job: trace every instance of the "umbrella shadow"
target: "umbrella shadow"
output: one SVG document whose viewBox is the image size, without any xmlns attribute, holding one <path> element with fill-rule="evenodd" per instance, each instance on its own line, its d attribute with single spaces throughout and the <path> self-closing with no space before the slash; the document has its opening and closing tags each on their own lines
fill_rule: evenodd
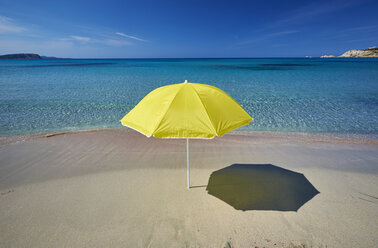
<svg viewBox="0 0 378 248">
<path fill-rule="evenodd" d="M 320 192 L 311 184 L 303 174 L 289 170 L 270 164 L 235 164 L 213 172 L 211 175 L 206 189 L 208 193 L 225 202 L 238 210 L 264 210 L 287 211 L 298 211 L 298 209 Z"/>
</svg>

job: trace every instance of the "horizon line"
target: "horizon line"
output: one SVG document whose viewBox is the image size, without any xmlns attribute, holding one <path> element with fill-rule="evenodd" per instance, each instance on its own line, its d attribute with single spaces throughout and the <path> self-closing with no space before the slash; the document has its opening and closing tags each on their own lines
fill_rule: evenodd
<svg viewBox="0 0 378 248">
<path fill-rule="evenodd" d="M 321 56 L 307 56 L 309 55 L 303 56 L 277 56 L 257 57 L 103 57 L 91 58 L 83 57 L 77 58 L 63 57 L 59 57 L 42 55 L 36 54 L 42 57 L 47 57 L 41 59 L 262 59 L 283 58 L 304 58 L 308 59 L 313 58 L 321 58 Z M 11 55 L 16 54 L 34 54 L 32 53 L 15 53 L 11 54 L 6 54 L 0 55 L 1 56 Z M 348 58 L 346 57 L 340 57 L 336 56 L 333 58 Z M 349 57 L 352 58 L 354 57 Z"/>
</svg>

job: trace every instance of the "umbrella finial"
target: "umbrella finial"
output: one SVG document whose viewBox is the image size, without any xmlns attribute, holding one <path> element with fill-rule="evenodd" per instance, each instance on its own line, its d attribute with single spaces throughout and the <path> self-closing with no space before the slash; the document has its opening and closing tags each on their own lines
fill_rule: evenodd
<svg viewBox="0 0 378 248">
<path fill-rule="evenodd" d="M 186 79 L 184 83 L 188 83 L 188 81 Z"/>
</svg>

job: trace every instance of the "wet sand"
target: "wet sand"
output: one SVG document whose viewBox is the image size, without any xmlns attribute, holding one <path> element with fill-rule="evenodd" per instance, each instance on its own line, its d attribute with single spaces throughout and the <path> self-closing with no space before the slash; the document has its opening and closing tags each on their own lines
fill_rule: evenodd
<svg viewBox="0 0 378 248">
<path fill-rule="evenodd" d="M 322 137 L 300 134 L 275 134 L 256 132 L 243 133 L 237 132 L 212 140 L 190 140 L 191 190 L 186 189 L 186 140 L 167 140 L 148 138 L 127 129 L 121 129 L 47 135 L 17 136 L 2 138 L 0 148 L 0 247 L 374 247 L 378 242 L 378 145 L 375 140 L 359 140 L 348 138 Z M 273 165 L 278 174 L 303 175 L 316 191 L 298 205 L 286 209 L 263 194 L 251 196 L 250 200 L 266 202 L 259 210 L 254 204 L 247 206 L 251 209 L 237 210 L 233 204 L 208 193 L 209 178 L 216 172 L 235 164 L 247 165 L 248 168 L 269 168 L 263 165 Z M 268 173 L 263 176 L 273 182 L 279 181 Z M 275 194 L 260 187 L 259 192 L 270 192 L 269 197 Z M 292 189 L 281 187 L 282 194 Z M 284 198 L 289 201 L 296 191 Z"/>
</svg>

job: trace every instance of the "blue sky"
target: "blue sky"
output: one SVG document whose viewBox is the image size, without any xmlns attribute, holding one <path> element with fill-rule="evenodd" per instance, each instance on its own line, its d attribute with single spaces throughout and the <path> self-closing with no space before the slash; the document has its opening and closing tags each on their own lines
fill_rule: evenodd
<svg viewBox="0 0 378 248">
<path fill-rule="evenodd" d="M 227 1 L 189 1 L 177 0 L 173 1 L 155 0 L 124 1 L 100 0 L 85 1 L 75 0 L 56 1 L 24 0 L 1 0 L 0 5 L 0 54 L 15 53 L 37 53 L 41 55 L 76 58 L 146 58 L 197 57 L 285 57 L 318 56 L 325 54 L 339 55 L 349 49 L 361 49 L 378 45 L 378 0 L 303 1 L 246 1 L 231 0 Z"/>
</svg>

